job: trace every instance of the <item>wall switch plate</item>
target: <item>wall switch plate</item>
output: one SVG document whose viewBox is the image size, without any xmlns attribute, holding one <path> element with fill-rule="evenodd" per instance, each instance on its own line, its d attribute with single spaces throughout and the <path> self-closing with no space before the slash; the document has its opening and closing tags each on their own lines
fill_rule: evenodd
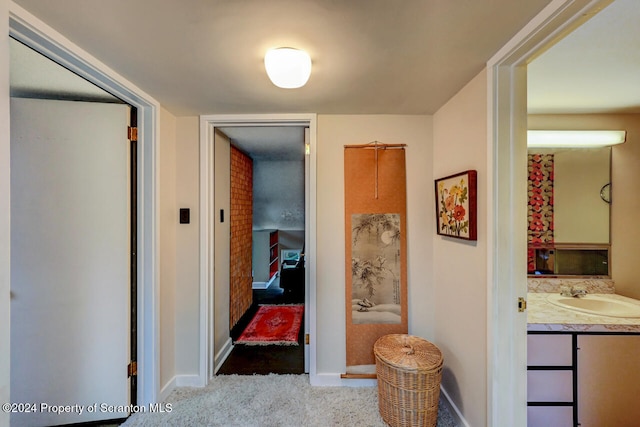
<svg viewBox="0 0 640 427">
<path fill-rule="evenodd" d="M 182 224 L 189 224 L 190 222 L 190 209 L 188 208 L 180 208 L 179 213 L 179 223 Z"/>
</svg>

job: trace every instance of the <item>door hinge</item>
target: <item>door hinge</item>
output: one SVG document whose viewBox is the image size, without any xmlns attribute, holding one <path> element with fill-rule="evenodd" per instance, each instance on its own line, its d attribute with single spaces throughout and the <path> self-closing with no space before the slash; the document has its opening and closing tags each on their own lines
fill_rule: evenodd
<svg viewBox="0 0 640 427">
<path fill-rule="evenodd" d="M 138 140 L 138 131 L 137 127 L 128 127 L 128 133 L 127 131 L 128 137 L 128 139 L 133 142 L 137 142 Z"/>
<path fill-rule="evenodd" d="M 310 336 L 309 334 L 305 334 L 305 344 L 308 345 L 310 344 Z"/>
<path fill-rule="evenodd" d="M 518 312 L 523 312 L 526 310 L 527 306 L 527 302 L 525 298 L 521 297 L 519 297 L 518 300 Z"/>
<path fill-rule="evenodd" d="M 137 362 L 135 361 L 133 361 L 129 363 L 127 368 L 128 376 L 128 377 L 137 376 Z"/>
</svg>

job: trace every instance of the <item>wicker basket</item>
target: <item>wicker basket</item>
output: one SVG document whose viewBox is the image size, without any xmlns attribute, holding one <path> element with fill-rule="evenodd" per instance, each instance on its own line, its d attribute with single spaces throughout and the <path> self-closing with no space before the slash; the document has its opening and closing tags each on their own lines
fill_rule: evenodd
<svg viewBox="0 0 640 427">
<path fill-rule="evenodd" d="M 435 427 L 437 422 L 438 406 L 443 363 L 443 358 L 440 350 L 433 344 L 419 337 L 403 334 L 390 334 L 379 338 L 374 345 L 374 352 L 376 360 L 376 370 L 378 382 L 378 397 L 380 413 L 384 421 L 392 427 L 405 426 L 424 426 Z"/>
</svg>

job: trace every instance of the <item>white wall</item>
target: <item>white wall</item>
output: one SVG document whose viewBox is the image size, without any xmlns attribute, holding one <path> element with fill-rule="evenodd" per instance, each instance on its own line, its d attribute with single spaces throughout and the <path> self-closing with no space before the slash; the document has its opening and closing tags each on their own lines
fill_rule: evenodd
<svg viewBox="0 0 640 427">
<path fill-rule="evenodd" d="M 0 151 L 0 404 L 10 401 L 10 275 L 10 154 L 9 150 L 10 144 L 9 125 L 10 121 L 9 112 L 9 50 L 8 27 L 8 1 L 0 0 Z M 9 414 L 0 410 L 0 426 L 9 425 Z"/>
<path fill-rule="evenodd" d="M 160 347 L 159 351 L 160 367 L 160 389 L 164 388 L 174 377 L 176 370 L 175 355 L 176 351 L 175 332 L 176 263 L 176 236 L 178 224 L 178 211 L 176 203 L 176 118 L 162 107 L 160 111 L 159 190 L 159 204 L 160 242 L 159 246 L 160 258 L 159 292 L 160 304 Z"/>
<path fill-rule="evenodd" d="M 611 235 L 612 252 L 611 275 L 615 282 L 616 292 L 626 296 L 640 299 L 640 283 L 636 266 L 637 256 L 640 252 L 640 227 L 637 222 L 637 214 L 640 210 L 640 169 L 638 165 L 640 158 L 640 114 L 594 114 L 590 115 L 530 115 L 528 120 L 530 129 L 611 129 L 627 131 L 627 139 L 625 143 L 612 148 L 612 172 Z"/>
<path fill-rule="evenodd" d="M 295 230 L 304 230 L 305 210 L 305 191 L 304 186 L 305 164 L 302 157 L 299 161 L 285 160 L 262 160 L 258 159 L 253 161 L 253 228 L 257 230 L 266 229 Z M 301 146 L 304 141 L 300 141 Z"/>
<path fill-rule="evenodd" d="M 176 198 L 177 208 L 190 208 L 191 224 L 178 224 L 176 236 L 176 293 L 175 298 L 176 322 L 175 326 L 176 354 L 176 376 L 197 376 L 199 371 L 199 231 L 199 117 L 179 117 L 176 124 Z"/>
<path fill-rule="evenodd" d="M 435 306 L 432 285 L 432 228 L 433 216 L 432 131 L 431 118 L 427 116 L 343 115 L 320 115 L 318 119 L 317 160 L 317 223 L 317 309 L 318 339 L 317 370 L 319 374 L 339 374 L 345 372 L 345 288 L 343 157 L 343 145 L 375 141 L 407 144 L 408 254 L 409 312 L 409 332 L 430 339 L 433 335 L 433 313 Z M 192 224 L 179 226 L 176 238 L 177 261 L 176 306 L 176 376 L 196 375 L 198 371 L 199 295 L 199 230 L 198 205 L 199 123 L 197 117 L 177 118 L 176 158 L 177 162 L 177 207 L 191 207 Z"/>
<path fill-rule="evenodd" d="M 316 294 L 317 312 L 317 374 L 344 373 L 346 369 L 345 322 L 345 247 L 343 145 L 348 144 L 360 144 L 374 141 L 406 144 L 407 192 L 408 271 L 409 333 L 433 340 L 433 315 L 436 305 L 433 292 L 432 269 L 433 250 L 431 237 L 433 220 L 432 127 L 431 117 L 425 116 L 363 115 L 319 115 L 317 137 L 317 288 Z"/>
<path fill-rule="evenodd" d="M 434 299 L 438 302 L 435 306 L 434 342 L 442 349 L 444 358 L 443 387 L 470 425 L 481 426 L 486 424 L 487 356 L 487 249 L 486 245 L 487 177 L 487 71 L 483 71 L 469 83 L 434 115 L 433 122 L 434 132 L 433 165 L 434 179 L 471 169 L 477 170 L 478 181 L 477 194 L 477 242 L 470 242 L 437 236 L 433 216 L 429 217 L 429 235 L 433 242 Z"/>
</svg>

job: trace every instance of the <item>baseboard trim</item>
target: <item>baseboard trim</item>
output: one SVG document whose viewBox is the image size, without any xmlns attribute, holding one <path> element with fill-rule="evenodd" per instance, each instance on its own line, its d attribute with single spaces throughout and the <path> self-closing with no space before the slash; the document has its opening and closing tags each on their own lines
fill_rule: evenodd
<svg viewBox="0 0 640 427">
<path fill-rule="evenodd" d="M 220 350 L 215 356 L 214 361 L 214 375 L 216 374 L 224 362 L 228 357 L 233 349 L 233 342 L 231 338 L 228 338 L 224 345 Z"/>
<path fill-rule="evenodd" d="M 202 381 L 200 375 L 177 375 L 175 378 L 175 387 L 203 387 Z"/>
<path fill-rule="evenodd" d="M 454 404 L 452 400 L 441 384 L 440 388 L 441 394 L 445 399 L 441 399 L 442 403 L 447 406 L 451 415 L 457 423 L 458 426 L 463 427 L 470 427 L 470 424 L 466 420 L 460 411 L 458 407 Z"/>
<path fill-rule="evenodd" d="M 176 387 L 176 376 L 174 376 L 161 388 L 160 393 L 158 397 L 158 402 L 162 402 L 166 401 L 168 397 L 171 393 Z"/>
<path fill-rule="evenodd" d="M 317 374 L 310 377 L 310 382 L 312 386 L 327 386 L 358 387 L 373 387 L 377 385 L 377 380 L 373 379 L 351 379 L 341 378 L 341 374 L 337 373 L 332 373 L 330 374 Z"/>
</svg>

